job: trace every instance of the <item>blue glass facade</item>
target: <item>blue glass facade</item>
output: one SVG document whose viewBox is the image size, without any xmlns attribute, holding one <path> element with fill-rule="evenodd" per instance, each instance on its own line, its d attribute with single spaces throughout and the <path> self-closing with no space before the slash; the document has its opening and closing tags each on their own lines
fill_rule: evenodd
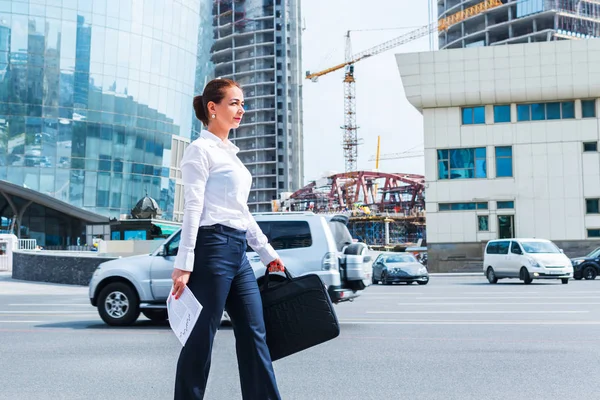
<svg viewBox="0 0 600 400">
<path fill-rule="evenodd" d="M 192 97 L 211 77 L 210 47 L 212 39 L 211 0 L 177 0 L 166 2 L 158 0 L 0 0 L 0 178 L 42 192 L 79 207 L 112 217 L 129 212 L 146 193 L 158 201 L 165 218 L 170 219 L 173 212 L 175 181 L 170 176 L 172 134 L 190 138 L 200 126 L 193 120 Z"/>
<path fill-rule="evenodd" d="M 496 177 L 513 177 L 513 159 L 512 146 L 504 146 L 495 148 L 496 164 Z"/>
<path fill-rule="evenodd" d="M 438 162 L 438 179 L 462 179 L 487 178 L 486 151 L 485 147 L 477 148 L 451 149 L 437 150 Z"/>
</svg>

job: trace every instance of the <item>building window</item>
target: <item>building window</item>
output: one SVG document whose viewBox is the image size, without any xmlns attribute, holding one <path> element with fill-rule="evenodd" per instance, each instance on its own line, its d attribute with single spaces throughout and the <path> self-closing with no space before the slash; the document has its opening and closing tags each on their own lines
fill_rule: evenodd
<svg viewBox="0 0 600 400">
<path fill-rule="evenodd" d="M 512 152 L 512 146 L 505 146 L 503 147 L 495 147 L 496 161 L 496 177 L 513 177 Z"/>
<path fill-rule="evenodd" d="M 520 121 L 528 121 L 531 119 L 531 115 L 530 111 L 531 107 L 527 104 L 528 105 L 517 105 L 517 120 Z"/>
<path fill-rule="evenodd" d="M 514 201 L 498 201 L 497 204 L 497 209 L 514 209 Z"/>
<path fill-rule="evenodd" d="M 466 107 L 462 108 L 462 122 L 464 125 L 477 124 L 485 124 L 485 106 L 479 106 L 477 107 Z"/>
<path fill-rule="evenodd" d="M 476 210 L 488 210 L 488 202 L 463 202 L 461 203 L 439 203 L 438 208 L 439 206 L 439 211 L 455 211 Z"/>
<path fill-rule="evenodd" d="M 586 199 L 586 214 L 599 214 L 600 210 L 599 199 L 595 198 L 597 199 Z"/>
<path fill-rule="evenodd" d="M 574 105 L 574 101 L 570 101 L 568 102 L 536 103 L 530 104 L 521 104 L 517 105 L 517 121 L 536 121 L 547 120 L 570 119 L 575 118 Z"/>
<path fill-rule="evenodd" d="M 462 179 L 483 178 L 487 178 L 486 157 L 486 147 L 479 148 L 452 149 L 446 150 L 438 150 L 438 175 L 439 179 Z"/>
<path fill-rule="evenodd" d="M 498 105 L 494 106 L 494 122 L 497 123 L 502 123 L 511 122 L 511 112 L 510 105 Z"/>
<path fill-rule="evenodd" d="M 575 117 L 575 112 L 574 101 L 569 101 L 571 102 L 565 102 L 561 103 L 562 113 L 562 118 L 565 119 L 574 119 Z"/>
<path fill-rule="evenodd" d="M 599 238 L 600 236 L 600 229 L 589 229 L 588 228 L 587 233 L 588 238 Z"/>
<path fill-rule="evenodd" d="M 586 152 L 596 152 L 597 150 L 597 142 L 584 142 L 583 145 L 583 151 Z"/>
<path fill-rule="evenodd" d="M 489 231 L 489 217 L 487 216 L 479 216 L 477 217 L 478 221 L 478 231 Z"/>
<path fill-rule="evenodd" d="M 547 103 L 546 106 L 546 119 L 550 120 L 557 119 L 561 119 L 561 107 L 560 103 Z"/>
<path fill-rule="evenodd" d="M 595 118 L 596 116 L 596 112 L 595 108 L 596 108 L 595 100 L 584 100 L 580 103 L 582 103 L 582 117 L 585 118 Z"/>
</svg>

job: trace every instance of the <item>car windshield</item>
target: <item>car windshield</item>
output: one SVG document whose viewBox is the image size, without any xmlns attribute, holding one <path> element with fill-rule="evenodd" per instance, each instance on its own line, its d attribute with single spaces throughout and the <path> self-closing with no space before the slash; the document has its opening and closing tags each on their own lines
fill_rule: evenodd
<svg viewBox="0 0 600 400">
<path fill-rule="evenodd" d="M 392 256 L 388 256 L 383 258 L 383 262 L 388 263 L 408 263 L 419 262 L 411 255 L 396 255 Z"/>
<path fill-rule="evenodd" d="M 600 247 L 598 248 L 597 248 L 587 255 L 586 258 L 595 258 L 599 256 L 600 256 Z"/>
<path fill-rule="evenodd" d="M 526 253 L 560 253 L 560 250 L 553 243 L 549 242 L 544 242 L 532 241 L 530 242 L 520 242 L 523 248 Z"/>
</svg>

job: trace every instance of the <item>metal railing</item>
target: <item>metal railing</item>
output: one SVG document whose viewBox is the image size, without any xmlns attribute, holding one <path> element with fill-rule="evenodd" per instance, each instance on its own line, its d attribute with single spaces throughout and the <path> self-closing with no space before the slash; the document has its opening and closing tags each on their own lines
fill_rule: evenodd
<svg viewBox="0 0 600 400">
<path fill-rule="evenodd" d="M 9 271 L 12 269 L 11 266 L 11 258 L 9 254 L 8 253 L 9 243 L 3 240 L 0 240 L 0 271 Z"/>
<path fill-rule="evenodd" d="M 18 249 L 21 250 L 35 250 L 37 247 L 37 240 L 35 239 L 18 239 L 19 243 Z"/>
</svg>

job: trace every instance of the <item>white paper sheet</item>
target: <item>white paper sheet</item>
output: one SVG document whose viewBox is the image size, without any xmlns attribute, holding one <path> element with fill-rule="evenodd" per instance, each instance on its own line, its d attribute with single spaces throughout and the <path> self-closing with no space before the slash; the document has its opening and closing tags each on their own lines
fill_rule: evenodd
<svg viewBox="0 0 600 400">
<path fill-rule="evenodd" d="M 172 287 L 167 302 L 168 317 L 171 328 L 183 346 L 184 346 L 194 327 L 202 309 L 202 305 L 198 301 L 189 288 L 186 286 L 181 296 L 177 299 L 172 295 L 173 291 Z"/>
</svg>

